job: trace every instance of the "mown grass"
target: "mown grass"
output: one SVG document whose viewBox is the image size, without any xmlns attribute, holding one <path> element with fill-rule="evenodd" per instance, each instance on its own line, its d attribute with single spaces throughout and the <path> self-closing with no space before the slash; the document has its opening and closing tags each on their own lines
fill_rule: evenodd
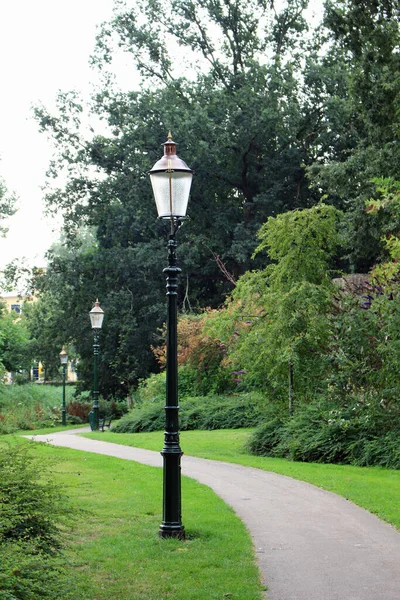
<svg viewBox="0 0 400 600">
<path fill-rule="evenodd" d="M 379 467 L 359 467 L 344 465 L 293 462 L 283 459 L 253 456 L 245 452 L 244 447 L 251 430 L 247 429 L 199 431 L 182 431 L 181 436 L 182 451 L 189 455 L 235 463 L 258 468 L 305 481 L 329 491 L 339 494 L 371 512 L 400 529 L 400 471 L 386 469 Z M 85 434 L 89 437 L 126 445 L 159 451 L 163 444 L 163 432 L 128 434 L 117 434 L 110 432 Z"/>
<path fill-rule="evenodd" d="M 33 451 L 54 462 L 54 477 L 64 486 L 77 512 L 77 522 L 70 536 L 73 546 L 70 553 L 71 573 L 79 600 L 108 600 L 113 597 L 122 600 L 207 600 L 230 598 L 237 600 L 261 600 L 262 591 L 250 536 L 244 526 L 229 507 L 208 488 L 188 478 L 182 479 L 183 510 L 187 541 L 159 539 L 158 532 L 161 516 L 162 470 L 110 457 L 20 440 L 32 444 Z"/>
</svg>

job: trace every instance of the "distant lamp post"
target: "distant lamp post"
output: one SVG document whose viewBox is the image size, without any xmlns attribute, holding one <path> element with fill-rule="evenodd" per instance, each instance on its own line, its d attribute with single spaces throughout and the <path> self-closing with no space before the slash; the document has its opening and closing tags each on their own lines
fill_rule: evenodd
<svg viewBox="0 0 400 600">
<path fill-rule="evenodd" d="M 63 383 L 62 406 L 62 425 L 65 426 L 66 424 L 66 397 L 65 393 L 66 377 L 66 369 L 68 362 L 68 355 L 66 351 L 64 345 L 60 354 L 60 361 L 62 366 L 63 374 Z"/>
<path fill-rule="evenodd" d="M 100 346 L 99 343 L 99 333 L 102 327 L 104 312 L 101 308 L 98 300 L 96 300 L 95 304 L 89 314 L 94 336 L 94 342 L 93 346 L 94 354 L 94 368 L 93 391 L 93 430 L 99 430 L 99 408 L 98 397 L 99 393 L 98 388 L 98 359 Z"/>
<path fill-rule="evenodd" d="M 153 167 L 149 173 L 158 212 L 159 218 L 170 221 L 170 232 L 168 244 L 168 267 L 162 271 L 166 273 L 168 306 L 167 325 L 166 396 L 164 446 L 161 453 L 163 457 L 163 518 L 159 533 L 161 537 L 184 539 L 185 533 L 181 518 L 181 459 L 182 453 L 179 441 L 178 370 L 177 351 L 177 299 L 178 275 L 182 270 L 176 266 L 176 234 L 186 213 L 193 172 L 176 154 L 176 145 L 169 132 L 168 141 L 164 143 L 164 155 Z"/>
</svg>

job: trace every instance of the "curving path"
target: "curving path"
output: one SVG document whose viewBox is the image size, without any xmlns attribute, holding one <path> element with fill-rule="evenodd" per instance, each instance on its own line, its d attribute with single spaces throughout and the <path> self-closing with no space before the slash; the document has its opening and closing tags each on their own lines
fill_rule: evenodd
<svg viewBox="0 0 400 600">
<path fill-rule="evenodd" d="M 263 581 L 268 587 L 267 600 L 400 600 L 400 533 L 371 514 L 340 497 L 303 482 L 269 472 L 233 464 L 196 458 L 184 455 L 182 459 L 182 473 L 210 487 L 231 506 L 247 526 L 252 536 Z M 31 436 L 32 440 L 48 442 L 55 445 L 127 459 L 153 466 L 162 467 L 162 459 L 159 453 L 85 438 L 77 436 L 83 429 L 42 436 Z"/>
</svg>

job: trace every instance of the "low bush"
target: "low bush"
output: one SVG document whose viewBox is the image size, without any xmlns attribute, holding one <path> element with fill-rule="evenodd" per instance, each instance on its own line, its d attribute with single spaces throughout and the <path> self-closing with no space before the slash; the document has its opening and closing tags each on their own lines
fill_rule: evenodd
<svg viewBox="0 0 400 600">
<path fill-rule="evenodd" d="M 400 469 L 400 414 L 393 410 L 385 409 L 374 403 L 360 401 L 345 407 L 334 406 L 326 402 L 315 403 L 300 407 L 292 418 L 277 418 L 265 421 L 255 430 L 248 443 L 248 449 L 252 454 L 287 458 L 298 461 L 309 462 L 339 463 L 366 466 L 379 465 L 396 469 Z"/>
<path fill-rule="evenodd" d="M 265 409 L 265 402 L 263 396 L 254 393 L 232 396 L 211 396 L 184 398 L 181 403 L 179 417 L 181 430 L 206 429 L 223 429 L 249 427 L 254 427 L 259 423 Z M 145 403 L 129 412 L 112 428 L 113 432 L 122 433 L 130 433 L 161 430 L 164 428 L 165 418 L 164 408 L 165 400 L 161 401 L 157 398 L 157 401 Z"/>
<path fill-rule="evenodd" d="M 120 419 L 118 423 L 112 426 L 112 431 L 118 433 L 134 433 L 146 431 L 154 431 L 163 430 L 165 421 L 164 403 L 158 402 L 153 402 L 131 410 L 130 412 Z"/>
<path fill-rule="evenodd" d="M 26 446 L 11 446 L 3 444 L 0 448 L 0 504 L 1 508 L 0 531 L 0 598 L 6 600 L 34 600 L 43 598 L 55 600 L 61 598 L 73 598 L 72 587 L 68 580 L 65 560 L 63 556 L 66 525 L 72 522 L 74 513 L 65 495 L 53 481 L 43 461 L 36 458 L 31 454 Z"/>
<path fill-rule="evenodd" d="M 57 600 L 61 599 L 76 600 L 73 578 L 65 560 L 49 556 L 42 552 L 33 552 L 34 545 L 28 543 L 12 542 L 8 541 L 0 543 L 0 600 Z"/>
<path fill-rule="evenodd" d="M 284 425 L 283 421 L 278 417 L 273 417 L 272 419 L 264 422 L 254 431 L 245 448 L 252 454 L 262 456 L 275 456 L 277 448 L 278 447 L 282 436 L 282 432 Z"/>
<path fill-rule="evenodd" d="M 263 403 L 261 397 L 253 393 L 234 396 L 208 396 L 197 398 L 183 402 L 183 406 L 181 418 L 181 429 L 185 430 L 194 429 L 214 430 L 215 429 L 232 429 L 248 427 L 254 427 L 258 424 L 263 413 Z"/>
<path fill-rule="evenodd" d="M 126 400 L 116 400 L 113 399 L 109 400 L 101 400 L 99 408 L 101 416 L 106 418 L 119 419 L 128 412 L 128 405 Z"/>
<path fill-rule="evenodd" d="M 67 404 L 66 408 L 67 414 L 67 418 L 69 422 L 82 423 L 87 423 L 89 419 L 88 418 L 89 413 L 92 407 L 92 403 L 84 401 L 74 400 Z"/>
</svg>

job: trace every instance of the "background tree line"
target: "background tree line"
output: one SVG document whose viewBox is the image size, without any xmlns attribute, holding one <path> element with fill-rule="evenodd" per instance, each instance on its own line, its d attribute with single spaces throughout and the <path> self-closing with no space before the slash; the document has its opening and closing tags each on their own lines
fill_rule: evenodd
<svg viewBox="0 0 400 600">
<path fill-rule="evenodd" d="M 42 298 L 26 320 L 37 343 L 37 358 L 56 362 L 62 343 L 73 343 L 80 359 L 80 375 L 84 386 L 90 387 L 92 364 L 92 338 L 87 314 L 97 296 L 106 314 L 102 336 L 101 388 L 104 395 L 124 394 L 141 379 L 160 369 L 150 346 L 157 344 L 157 331 L 165 319 L 164 280 L 161 272 L 165 262 L 166 233 L 156 214 L 147 172 L 158 158 L 169 128 L 178 144 L 178 152 L 196 172 L 189 208 L 191 219 L 180 232 L 178 256 L 182 270 L 180 295 L 183 312 L 197 314 L 206 307 L 219 308 L 244 274 L 267 269 L 272 257 L 257 251 L 257 235 L 269 218 L 285 213 L 301 215 L 301 209 L 311 209 L 323 199 L 326 206 L 342 211 L 339 240 L 329 255 L 328 270 L 365 273 L 389 254 L 380 236 L 394 230 L 397 217 L 380 210 L 374 216 L 366 211 L 365 200 L 378 197 L 373 177 L 399 179 L 399 9 L 394 1 L 333 0 L 325 2 L 323 21 L 317 29 L 308 28 L 305 0 L 289 0 L 280 4 L 266 0 L 173 2 L 166 11 L 162 0 L 147 0 L 116 5 L 114 20 L 101 28 L 92 60 L 105 81 L 94 94 L 90 111 L 93 121 L 89 127 L 85 109 L 74 92 L 61 93 L 54 115 L 41 106 L 34 111 L 40 128 L 54 143 L 54 158 L 49 168 L 48 207 L 64 215 L 63 242 L 50 250 L 47 274 L 37 273 L 32 282 Z M 129 55 L 141 81 L 134 91 L 121 92 L 107 70 L 117 49 Z M 321 302 L 325 292 L 318 295 L 310 304 Z M 295 361 L 295 354 L 285 360 L 286 367 Z M 307 298 L 305 283 L 297 292 Z M 285 227 L 290 230 L 293 216 L 288 216 Z M 316 336 L 321 326 L 314 322 Z"/>
</svg>

